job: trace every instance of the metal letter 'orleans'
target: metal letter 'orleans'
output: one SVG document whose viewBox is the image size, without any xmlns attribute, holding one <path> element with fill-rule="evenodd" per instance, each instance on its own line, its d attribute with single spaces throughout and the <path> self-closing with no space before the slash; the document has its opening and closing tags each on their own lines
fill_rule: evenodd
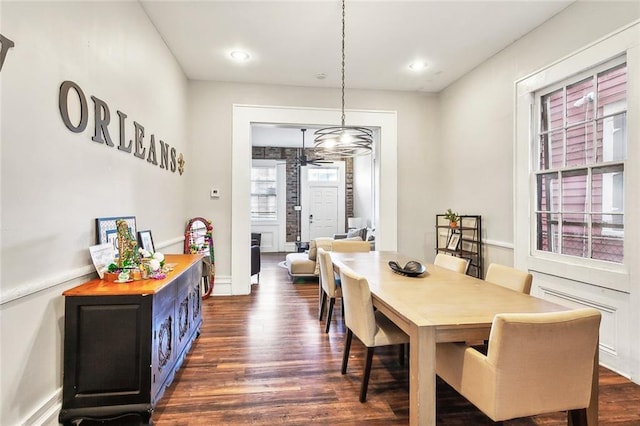
<svg viewBox="0 0 640 426">
<path fill-rule="evenodd" d="M 87 128 L 89 116 L 89 108 L 87 98 L 79 85 L 72 81 L 65 81 L 60 85 L 59 98 L 59 108 L 62 120 L 66 127 L 74 133 L 81 133 Z M 125 134 L 127 114 L 117 110 L 118 120 L 119 142 L 117 149 L 122 152 L 131 153 L 136 157 L 158 167 L 155 140 L 155 135 L 151 134 L 148 146 L 145 146 L 145 127 L 133 120 L 134 130 L 134 138 L 127 141 Z M 110 147 L 116 147 L 109 132 L 109 126 L 111 122 L 111 113 L 107 102 L 95 96 L 89 96 L 94 105 L 93 111 L 94 115 L 94 134 L 92 140 Z M 183 175 L 185 161 L 182 153 L 177 154 L 176 149 L 159 139 L 160 147 L 160 168 L 174 172 L 178 169 L 179 173 Z M 69 97 L 72 90 L 77 97 L 79 109 L 79 117 L 76 124 L 72 121 L 69 111 Z"/>
</svg>

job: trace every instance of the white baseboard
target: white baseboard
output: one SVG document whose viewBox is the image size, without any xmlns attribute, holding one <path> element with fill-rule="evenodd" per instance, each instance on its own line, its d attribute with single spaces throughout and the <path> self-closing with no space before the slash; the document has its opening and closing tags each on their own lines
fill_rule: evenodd
<svg viewBox="0 0 640 426">
<path fill-rule="evenodd" d="M 23 422 L 19 423 L 24 426 L 59 426 L 58 416 L 61 409 L 62 395 L 62 388 L 58 388 L 49 398 L 28 417 Z"/>
<path fill-rule="evenodd" d="M 232 291 L 231 278 L 230 276 L 220 276 L 216 275 L 215 278 L 214 285 L 212 293 L 213 296 L 229 296 L 233 295 Z"/>
</svg>

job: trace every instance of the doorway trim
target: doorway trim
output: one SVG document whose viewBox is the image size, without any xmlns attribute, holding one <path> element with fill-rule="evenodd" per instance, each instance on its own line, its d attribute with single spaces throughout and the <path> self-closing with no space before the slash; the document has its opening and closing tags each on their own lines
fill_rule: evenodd
<svg viewBox="0 0 640 426">
<path fill-rule="evenodd" d="M 251 142 L 251 125 L 256 123 L 304 125 L 316 124 L 327 125 L 339 125 L 341 121 L 341 111 L 337 109 L 249 105 L 233 104 L 232 157 L 232 204 L 231 295 L 249 294 L 251 289 L 249 252 L 251 223 L 250 218 L 250 198 Z M 376 250 L 397 250 L 397 115 L 395 111 L 355 110 L 348 110 L 350 123 L 354 125 L 378 128 L 380 136 L 378 150 L 379 155 L 375 162 L 378 186 L 376 193 L 379 194 L 374 215 L 376 224 Z"/>
</svg>

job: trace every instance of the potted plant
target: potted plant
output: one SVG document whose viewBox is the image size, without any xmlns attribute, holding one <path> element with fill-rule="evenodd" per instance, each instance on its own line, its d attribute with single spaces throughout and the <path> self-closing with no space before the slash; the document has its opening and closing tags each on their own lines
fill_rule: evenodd
<svg viewBox="0 0 640 426">
<path fill-rule="evenodd" d="M 121 270 L 115 263 L 112 263 L 108 265 L 107 269 L 104 273 L 103 279 L 104 281 L 113 282 L 117 280 Z"/>
<path fill-rule="evenodd" d="M 458 213 L 454 212 L 449 208 L 444 215 L 444 216 L 448 221 L 449 219 L 449 224 L 451 228 L 456 228 L 458 224 L 459 218 Z"/>
</svg>

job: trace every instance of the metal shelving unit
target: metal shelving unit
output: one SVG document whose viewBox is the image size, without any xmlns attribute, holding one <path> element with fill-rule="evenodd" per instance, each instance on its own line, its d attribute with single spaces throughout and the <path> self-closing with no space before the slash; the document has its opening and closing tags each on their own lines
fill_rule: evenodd
<svg viewBox="0 0 640 426">
<path fill-rule="evenodd" d="M 457 227 L 452 228 L 444 215 L 436 215 L 436 253 L 442 253 L 463 258 L 469 260 L 469 267 L 466 274 L 482 279 L 484 277 L 481 234 L 482 236 L 481 215 L 461 215 Z"/>
</svg>

